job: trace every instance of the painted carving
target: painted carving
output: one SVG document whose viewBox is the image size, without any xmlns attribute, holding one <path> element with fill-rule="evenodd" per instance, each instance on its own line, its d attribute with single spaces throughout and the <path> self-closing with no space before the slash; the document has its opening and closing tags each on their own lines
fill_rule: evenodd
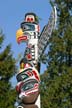
<svg viewBox="0 0 72 108">
<path fill-rule="evenodd" d="M 56 7 L 54 7 L 50 17 L 49 19 L 49 23 L 46 25 L 44 27 L 41 33 L 40 34 L 40 30 L 39 21 L 37 15 L 34 13 L 29 13 L 25 14 L 25 17 L 23 22 L 21 23 L 20 28 L 17 32 L 16 35 L 16 39 L 18 44 L 23 43 L 21 42 L 26 42 L 27 45 L 25 51 L 24 56 L 21 60 L 20 63 L 20 67 L 19 71 L 16 76 L 17 80 L 16 90 L 18 94 L 18 104 L 20 104 L 16 107 L 19 108 L 41 108 L 40 101 L 40 88 L 39 90 L 40 86 L 40 58 L 44 52 L 47 46 L 48 41 L 51 36 L 53 30 L 54 30 L 56 22 Z"/>
</svg>

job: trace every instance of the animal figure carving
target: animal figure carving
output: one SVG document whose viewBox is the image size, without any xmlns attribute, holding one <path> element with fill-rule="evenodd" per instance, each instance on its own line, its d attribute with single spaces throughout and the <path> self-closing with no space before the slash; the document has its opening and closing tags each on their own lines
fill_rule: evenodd
<svg viewBox="0 0 72 108">
<path fill-rule="evenodd" d="M 52 32 L 55 28 L 57 15 L 56 12 L 56 7 L 54 6 L 51 14 L 49 20 L 48 24 L 44 26 L 44 27 L 41 33 L 40 34 L 40 30 L 39 21 L 37 15 L 34 13 L 29 13 L 25 14 L 25 17 L 23 22 L 21 23 L 20 28 L 17 32 L 16 35 L 16 39 L 18 44 L 23 43 L 21 42 L 26 42 L 26 46 L 27 44 L 24 55 L 20 62 L 20 69 L 16 76 L 17 80 L 16 90 L 18 94 L 18 100 L 19 106 L 18 104 L 17 108 L 41 108 L 40 101 L 40 81 L 41 83 L 40 78 L 40 61 L 39 61 L 42 55 L 43 55 L 46 48 L 48 44 L 49 39 L 51 36 Z"/>
</svg>

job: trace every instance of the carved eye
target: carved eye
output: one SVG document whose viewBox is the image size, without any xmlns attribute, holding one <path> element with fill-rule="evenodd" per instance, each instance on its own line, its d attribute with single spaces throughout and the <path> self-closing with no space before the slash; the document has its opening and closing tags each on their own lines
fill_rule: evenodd
<svg viewBox="0 0 72 108">
<path fill-rule="evenodd" d="M 31 22 L 33 22 L 33 18 L 31 18 Z"/>
<path fill-rule="evenodd" d="M 27 25 L 24 25 L 23 29 L 26 30 L 30 29 L 31 28 Z"/>
<path fill-rule="evenodd" d="M 27 21 L 30 22 L 30 18 L 27 18 Z"/>
</svg>

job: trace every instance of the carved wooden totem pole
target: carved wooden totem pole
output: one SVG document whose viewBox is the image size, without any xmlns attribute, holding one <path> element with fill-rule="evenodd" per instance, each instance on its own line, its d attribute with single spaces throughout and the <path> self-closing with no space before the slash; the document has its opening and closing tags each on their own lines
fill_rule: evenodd
<svg viewBox="0 0 72 108">
<path fill-rule="evenodd" d="M 41 108 L 40 101 L 40 88 L 39 90 L 40 84 L 40 61 L 39 63 L 40 58 L 44 52 L 47 46 L 49 38 L 50 38 L 53 30 L 54 30 L 56 21 L 56 8 L 54 5 L 53 10 L 49 19 L 49 21 L 47 25 L 45 25 L 41 33 L 40 34 L 40 29 L 39 22 L 38 18 L 35 13 L 29 13 L 25 14 L 25 17 L 23 22 L 21 23 L 20 28 L 17 32 L 16 35 L 16 39 L 18 44 L 20 44 L 22 42 L 26 42 L 26 49 L 23 57 L 20 62 L 20 69 L 16 77 L 17 78 L 17 82 L 18 82 L 16 86 L 16 90 L 18 94 L 18 100 L 19 106 L 18 104 L 17 108 Z"/>
</svg>

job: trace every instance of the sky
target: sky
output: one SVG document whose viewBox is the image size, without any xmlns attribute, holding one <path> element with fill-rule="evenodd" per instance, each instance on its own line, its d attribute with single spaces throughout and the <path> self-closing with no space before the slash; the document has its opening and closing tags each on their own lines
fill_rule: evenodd
<svg viewBox="0 0 72 108">
<path fill-rule="evenodd" d="M 33 12 L 41 19 L 40 22 L 40 27 L 42 32 L 42 27 L 43 29 L 44 25 L 48 23 L 48 20 L 52 9 L 50 4 L 49 1 L 50 0 L 0 0 L 0 28 L 2 29 L 5 36 L 4 45 L 3 43 L 4 47 L 9 44 L 11 44 L 11 49 L 13 53 L 13 55 L 16 59 L 18 56 L 18 54 L 22 54 L 23 56 L 26 44 L 24 43 L 23 43 L 19 45 L 17 44 L 16 39 L 16 32 L 20 27 L 20 23 L 23 22 L 24 18 L 24 15 L 28 12 Z M 41 67 L 41 71 L 42 73 L 45 69 L 46 68 L 45 65 L 42 65 Z M 15 81 L 15 79 L 12 80 Z"/>
</svg>

